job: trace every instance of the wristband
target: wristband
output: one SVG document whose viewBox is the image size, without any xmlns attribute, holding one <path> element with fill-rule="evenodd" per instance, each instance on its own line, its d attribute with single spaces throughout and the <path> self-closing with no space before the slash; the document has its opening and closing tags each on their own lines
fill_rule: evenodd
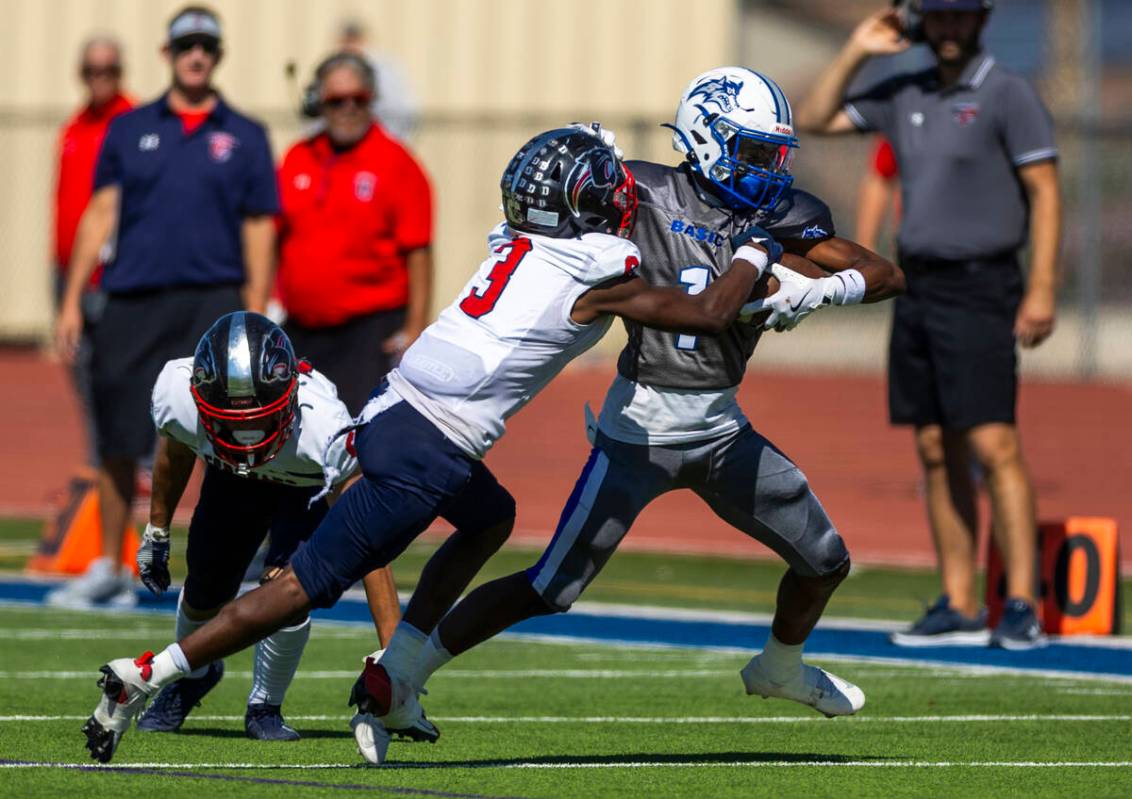
<svg viewBox="0 0 1132 799">
<path fill-rule="evenodd" d="M 159 542 L 169 541 L 170 536 L 168 527 L 158 527 L 148 523 L 143 537 Z"/>
<path fill-rule="evenodd" d="M 744 260 L 749 262 L 755 266 L 759 277 L 761 277 L 769 264 L 769 257 L 767 253 L 752 246 L 748 245 L 743 245 L 736 250 L 732 258 L 732 263 L 737 260 Z"/>
<path fill-rule="evenodd" d="M 832 304 L 841 305 L 849 305 L 862 303 L 866 290 L 865 278 L 857 269 L 847 269 L 824 279 L 825 287 L 824 295 Z"/>
</svg>

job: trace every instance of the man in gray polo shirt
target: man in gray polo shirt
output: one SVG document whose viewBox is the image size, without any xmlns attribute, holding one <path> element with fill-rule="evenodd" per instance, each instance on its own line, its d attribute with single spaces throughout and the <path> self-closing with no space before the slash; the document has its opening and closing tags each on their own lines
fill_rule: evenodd
<svg viewBox="0 0 1132 799">
<path fill-rule="evenodd" d="M 936 66 L 920 72 L 901 74 L 847 97 L 847 86 L 869 56 L 900 53 L 911 45 L 899 14 L 891 9 L 875 13 L 860 24 L 801 106 L 796 118 L 800 130 L 820 134 L 878 131 L 890 138 L 898 160 L 904 204 L 898 244 L 909 290 L 895 304 L 889 363 L 889 403 L 892 422 L 912 425 L 926 481 L 927 510 L 940 565 L 943 596 L 910 630 L 892 636 L 895 643 L 919 646 L 990 643 L 1015 650 L 1045 645 L 1034 611 L 1035 504 L 1015 425 L 1017 362 L 1015 343 L 1034 347 L 1049 336 L 1054 325 L 1056 268 L 1060 231 L 1059 187 L 1051 119 L 1027 81 L 1003 69 L 981 48 L 980 35 L 992 8 L 991 0 L 921 0 L 922 34 L 935 56 Z M 977 523 L 975 491 L 968 465 L 972 457 L 981 465 L 990 497 L 995 538 L 1006 560 L 1008 602 L 1002 619 L 991 634 L 975 594 Z M 1023 281 L 1016 256 L 1028 240 L 1030 251 L 1029 280 Z"/>
</svg>

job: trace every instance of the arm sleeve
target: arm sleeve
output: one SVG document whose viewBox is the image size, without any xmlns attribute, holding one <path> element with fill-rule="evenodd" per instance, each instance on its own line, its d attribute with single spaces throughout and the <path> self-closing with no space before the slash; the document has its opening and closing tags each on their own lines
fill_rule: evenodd
<svg viewBox="0 0 1132 799">
<path fill-rule="evenodd" d="M 257 127 L 255 135 L 250 143 L 249 165 L 241 211 L 243 216 L 275 215 L 279 213 L 280 207 L 277 180 L 270 146 L 265 130 L 261 127 Z"/>
<path fill-rule="evenodd" d="M 778 241 L 790 239 L 819 240 L 827 239 L 836 235 L 835 225 L 830 208 L 824 201 L 807 192 L 799 190 L 792 193 L 790 203 L 785 212 L 775 219 L 765 221 L 762 227 Z"/>
<path fill-rule="evenodd" d="M 1021 77 L 1016 77 L 1002 94 L 1000 104 L 1002 118 L 1002 136 L 1007 153 L 1016 167 L 1058 157 L 1058 150 L 1055 143 L 1052 119 L 1031 84 Z"/>
<path fill-rule="evenodd" d="M 399 200 L 395 207 L 395 236 L 399 249 L 403 252 L 429 246 L 432 239 L 432 195 L 430 183 L 423 169 L 409 153 L 405 151 L 399 176 L 398 195 Z"/>
<path fill-rule="evenodd" d="M 865 90 L 846 97 L 843 109 L 857 128 L 862 131 L 879 131 L 887 134 L 891 129 L 893 117 L 893 101 L 896 93 L 903 82 L 900 78 L 890 78 Z"/>
<path fill-rule="evenodd" d="M 166 362 L 154 385 L 151 400 L 151 416 L 158 433 L 175 439 L 193 448 L 193 435 L 185 427 L 184 418 L 187 411 L 183 406 L 193 406 L 189 391 L 189 383 L 188 370 L 191 370 L 191 358 Z M 191 410 L 191 415 L 195 423 L 196 417 L 196 410 L 194 405 Z M 188 359 L 188 366 L 183 362 Z"/>
<path fill-rule="evenodd" d="M 641 255 L 637 246 L 630 241 L 622 240 L 602 252 L 587 272 L 585 283 L 590 286 L 595 286 L 612 279 L 637 274 L 639 270 Z"/>
<path fill-rule="evenodd" d="M 114 185 L 121 185 L 123 179 L 120 141 L 122 136 L 118 118 L 110 123 L 100 149 L 96 164 L 92 190 L 96 192 L 103 188 Z"/>
<path fill-rule="evenodd" d="M 882 178 L 886 180 L 892 180 L 898 176 L 898 166 L 892 146 L 888 139 L 882 136 L 877 141 L 873 161 L 873 171 Z"/>
<path fill-rule="evenodd" d="M 357 465 L 353 431 L 346 432 L 352 425 L 353 421 L 344 403 L 338 399 L 336 388 L 332 382 L 319 372 L 314 371 L 300 379 L 300 403 L 305 406 L 303 410 L 299 447 L 301 454 L 319 466 L 329 480 L 329 485 L 335 485 L 352 474 Z"/>
</svg>

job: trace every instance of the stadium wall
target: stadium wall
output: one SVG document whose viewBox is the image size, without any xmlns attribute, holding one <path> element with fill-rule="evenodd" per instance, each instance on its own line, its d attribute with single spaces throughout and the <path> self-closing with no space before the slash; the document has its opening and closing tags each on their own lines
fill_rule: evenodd
<svg viewBox="0 0 1132 799">
<path fill-rule="evenodd" d="M 676 100 L 690 76 L 726 61 L 744 63 L 776 76 L 791 97 L 799 98 L 844 40 L 846 20 L 836 17 L 841 4 L 817 0 L 792 5 L 762 0 L 701 0 L 692 6 L 678 0 L 577 0 L 564 9 L 525 0 L 216 0 L 226 31 L 226 56 L 217 83 L 232 102 L 267 122 L 277 154 L 303 134 L 295 108 L 312 66 L 331 49 L 341 20 L 356 17 L 368 26 L 374 48 L 399 61 L 422 102 L 423 121 L 412 143 L 436 182 L 437 215 L 435 311 L 456 293 L 484 254 L 484 234 L 499 219 L 497 177 L 518 143 L 537 131 L 566 121 L 600 119 L 615 131 L 629 156 L 673 163 L 669 134 L 657 124 L 671 118 Z M 7 190 L 0 194 L 0 341 L 45 342 L 51 325 L 50 203 L 56 130 L 81 99 L 75 61 L 80 43 L 94 32 L 113 32 L 126 46 L 127 87 L 141 99 L 150 99 L 165 87 L 169 71 L 158 53 L 167 19 L 182 3 L 175 0 L 0 0 L 0 66 L 7 79 L 0 83 L 0 169 Z M 1117 380 L 1132 379 L 1132 351 L 1123 345 L 1132 329 L 1127 312 L 1132 296 L 1126 257 L 1132 201 L 1132 127 L 1108 124 L 1097 141 L 1104 173 L 1095 190 L 1103 194 L 1100 311 L 1082 315 L 1076 302 L 1076 272 L 1084 246 L 1079 171 L 1087 139 L 1077 121 L 1073 91 L 1046 91 L 1059 124 L 1067 214 L 1065 259 L 1068 280 L 1058 332 L 1048 344 L 1023 356 L 1023 371 L 1061 377 L 1088 375 Z M 767 337 L 755 366 L 875 372 L 883 367 L 888 307 L 840 310 L 835 318 L 816 319 L 788 337 Z M 853 232 L 855 189 L 872 143 L 868 136 L 834 140 L 805 139 L 794 167 L 799 183 L 828 199 L 842 234 Z M 619 324 L 595 352 L 598 358 L 615 353 L 623 341 Z M 997 12 L 988 31 L 993 47 L 1005 41 L 995 30 L 996 20 L 1013 30 L 1011 20 Z M 296 66 L 296 78 L 285 76 L 290 63 Z"/>
<path fill-rule="evenodd" d="M 453 296 L 482 257 L 485 233 L 498 219 L 498 181 L 502 168 L 523 138 L 549 126 L 576 119 L 600 118 L 620 130 L 641 128 L 648 119 L 647 155 L 666 154 L 668 137 L 655 124 L 671 115 L 674 101 L 689 77 L 725 59 L 716 36 L 687 36 L 689 23 L 704 31 L 732 31 L 737 11 L 732 0 L 698 0 L 691 21 L 687 4 L 672 0 L 641 2 L 577 0 L 548 14 L 544 4 L 517 0 L 375 0 L 364 2 L 341 0 L 217 0 L 211 3 L 225 24 L 226 56 L 218 71 L 218 85 L 234 104 L 268 122 L 277 155 L 302 133 L 296 110 L 299 92 L 315 64 L 332 49 L 339 25 L 347 16 L 365 22 L 376 49 L 400 61 L 422 102 L 424 121 L 414 143 L 436 183 L 438 202 L 437 301 Z M 166 87 L 169 71 L 158 53 L 168 17 L 184 3 L 171 0 L 0 0 L 0 66 L 7 79 L 0 83 L 0 170 L 6 186 L 0 197 L 0 339 L 42 340 L 51 322 L 50 208 L 56 128 L 80 101 L 76 59 L 81 42 L 95 32 L 111 32 L 125 44 L 126 87 L 142 100 L 152 98 Z M 298 79 L 289 81 L 284 72 L 293 61 Z M 629 151 L 640 154 L 642 142 L 634 141 Z"/>
</svg>

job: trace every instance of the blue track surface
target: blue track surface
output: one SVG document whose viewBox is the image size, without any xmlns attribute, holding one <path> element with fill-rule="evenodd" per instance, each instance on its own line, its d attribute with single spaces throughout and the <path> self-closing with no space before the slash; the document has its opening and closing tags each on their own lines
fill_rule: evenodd
<svg viewBox="0 0 1132 799">
<path fill-rule="evenodd" d="M 850 658 L 886 659 L 901 662 L 987 666 L 1023 670 L 1132 678 L 1132 648 L 1112 648 L 1057 642 L 1045 649 L 1029 652 L 1012 652 L 987 648 L 944 647 L 919 650 L 894 647 L 884 632 L 867 629 L 817 629 L 807 642 L 807 651 Z M 758 649 L 764 644 L 769 626 L 757 623 L 657 617 L 655 611 L 647 618 L 584 612 L 534 618 L 513 627 L 510 633 L 683 647 L 720 647 Z M 53 584 L 0 579 L 0 602 L 41 603 Z M 331 609 L 316 611 L 314 617 L 341 622 L 371 623 L 368 607 L 362 600 L 345 598 Z M 161 598 L 152 597 L 147 591 L 139 590 L 139 610 L 163 613 L 175 613 L 177 592 L 169 591 Z"/>
</svg>

